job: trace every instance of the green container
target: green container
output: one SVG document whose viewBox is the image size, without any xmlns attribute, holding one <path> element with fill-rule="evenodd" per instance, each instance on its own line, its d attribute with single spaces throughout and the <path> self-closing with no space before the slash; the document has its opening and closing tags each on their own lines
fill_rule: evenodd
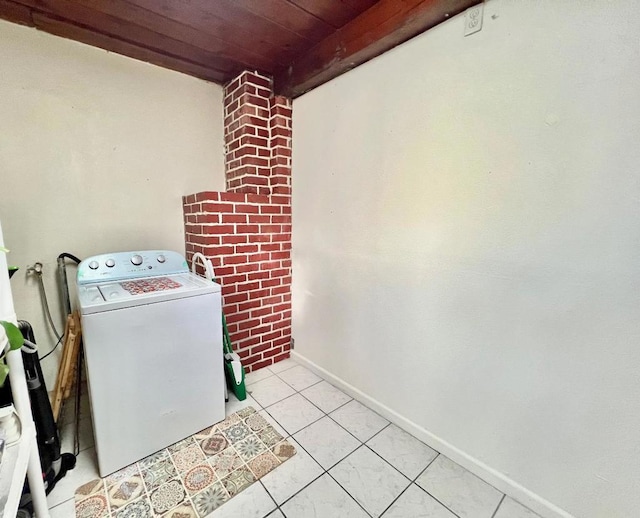
<svg viewBox="0 0 640 518">
<path fill-rule="evenodd" d="M 231 342 L 226 323 L 226 319 L 223 313 L 222 317 L 223 331 L 223 344 L 225 363 L 225 375 L 229 389 L 234 393 L 238 400 L 242 401 L 246 399 L 245 375 L 244 368 L 241 363 L 240 358 L 237 354 L 233 352 Z"/>
<path fill-rule="evenodd" d="M 226 376 L 227 384 L 230 390 L 234 393 L 238 400 L 242 401 L 246 399 L 245 374 L 244 369 L 240 364 L 240 380 L 236 379 L 237 368 L 235 373 L 234 371 L 233 362 L 225 359 L 225 372 Z"/>
</svg>

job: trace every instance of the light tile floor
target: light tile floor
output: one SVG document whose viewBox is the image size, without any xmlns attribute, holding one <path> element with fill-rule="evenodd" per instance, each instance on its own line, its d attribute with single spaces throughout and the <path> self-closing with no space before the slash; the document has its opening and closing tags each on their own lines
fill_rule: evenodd
<svg viewBox="0 0 640 518">
<path fill-rule="evenodd" d="M 226 408 L 227 415 L 247 406 L 252 405 L 297 448 L 297 455 L 210 514 L 211 518 L 308 518 L 359 517 L 411 518 L 540 518 L 536 514 L 402 430 L 294 361 L 290 359 L 247 375 L 248 398 L 240 403 L 232 394 Z M 65 477 L 48 497 L 52 518 L 72 518 L 74 514 L 74 491 L 82 484 L 98 477 L 88 403 L 83 401 L 80 417 L 81 449 L 76 468 Z M 71 451 L 73 414 L 63 416 L 61 431 L 65 451 Z"/>
</svg>

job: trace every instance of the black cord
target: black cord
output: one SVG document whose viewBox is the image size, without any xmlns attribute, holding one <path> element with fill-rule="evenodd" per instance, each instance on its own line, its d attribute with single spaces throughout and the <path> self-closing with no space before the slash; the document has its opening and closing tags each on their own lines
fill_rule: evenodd
<svg viewBox="0 0 640 518">
<path fill-rule="evenodd" d="M 40 362 L 41 361 L 45 359 L 54 352 L 62 340 L 62 336 L 61 336 L 56 343 L 52 349 L 42 357 L 39 357 Z"/>
<path fill-rule="evenodd" d="M 67 258 L 72 260 L 77 264 L 78 264 L 82 261 L 79 258 L 72 254 L 66 252 L 62 252 L 58 257 L 58 259 L 63 258 Z"/>
</svg>

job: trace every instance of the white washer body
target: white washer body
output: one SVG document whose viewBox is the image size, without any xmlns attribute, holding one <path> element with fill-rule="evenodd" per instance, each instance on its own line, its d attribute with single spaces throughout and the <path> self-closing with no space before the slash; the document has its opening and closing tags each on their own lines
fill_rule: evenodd
<svg viewBox="0 0 640 518">
<path fill-rule="evenodd" d="M 82 330 L 99 471 L 102 477 L 135 462 L 223 419 L 225 415 L 220 286 L 190 273 L 182 256 L 173 252 L 161 251 L 111 253 L 90 258 L 82 262 L 78 270 L 78 290 L 82 319 Z M 142 258 L 140 265 L 132 264 L 132 257 Z"/>
</svg>

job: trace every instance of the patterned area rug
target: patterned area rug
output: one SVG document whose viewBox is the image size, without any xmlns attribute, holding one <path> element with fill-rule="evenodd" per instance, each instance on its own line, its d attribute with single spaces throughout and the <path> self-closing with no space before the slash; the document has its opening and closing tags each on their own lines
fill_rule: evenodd
<svg viewBox="0 0 640 518">
<path fill-rule="evenodd" d="M 151 518 L 159 516 L 170 518 L 203 518 L 228 500 L 293 456 L 297 451 L 268 422 L 250 406 L 228 416 L 225 420 L 117 472 L 103 479 L 96 479 L 79 487 L 75 493 L 75 513 L 77 518 Z"/>
</svg>

